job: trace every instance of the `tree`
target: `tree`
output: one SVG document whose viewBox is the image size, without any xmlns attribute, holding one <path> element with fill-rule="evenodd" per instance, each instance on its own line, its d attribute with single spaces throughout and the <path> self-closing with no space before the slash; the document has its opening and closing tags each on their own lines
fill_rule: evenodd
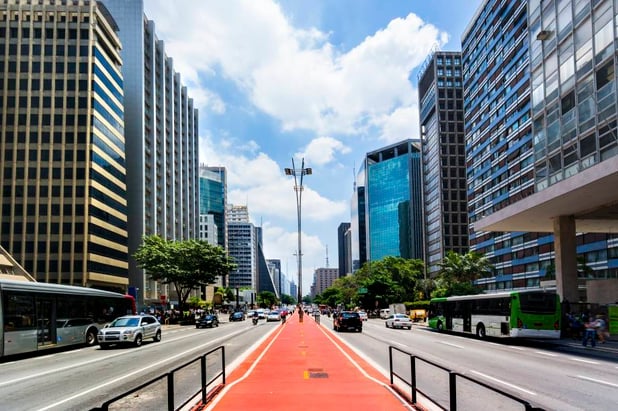
<svg viewBox="0 0 618 411">
<path fill-rule="evenodd" d="M 294 305 L 296 304 L 296 300 L 294 297 L 287 294 L 282 294 L 281 297 L 281 303 L 283 304 L 290 305 Z"/>
<path fill-rule="evenodd" d="M 177 241 L 166 240 L 156 235 L 144 236 L 143 243 L 133 256 L 140 268 L 144 269 L 153 280 L 160 281 L 165 284 L 172 284 L 178 296 L 181 312 L 191 291 L 202 286 L 214 283 L 217 277 L 228 275 L 235 267 L 233 261 L 221 247 L 212 245 L 204 241 L 195 240 Z"/>
<path fill-rule="evenodd" d="M 257 296 L 257 301 L 261 308 L 267 308 L 277 304 L 278 302 L 276 295 L 273 292 L 269 291 L 261 291 Z"/>
<path fill-rule="evenodd" d="M 431 293 L 432 297 L 444 297 L 454 295 L 478 294 L 478 288 L 474 286 L 473 281 L 479 278 L 491 276 L 493 272 L 493 267 L 487 258 L 478 253 L 473 252 L 469 252 L 465 254 L 459 254 L 449 250 L 440 264 L 440 270 L 435 282 L 436 286 L 435 290 Z"/>
</svg>

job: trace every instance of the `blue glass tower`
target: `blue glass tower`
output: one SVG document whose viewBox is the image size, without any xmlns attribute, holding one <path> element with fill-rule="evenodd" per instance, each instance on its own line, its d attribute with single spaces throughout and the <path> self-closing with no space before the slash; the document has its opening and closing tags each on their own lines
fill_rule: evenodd
<svg viewBox="0 0 618 411">
<path fill-rule="evenodd" d="M 397 256 L 405 258 L 423 258 L 422 201 L 422 188 L 421 165 L 419 142 L 407 140 L 367 154 L 365 161 L 366 175 L 366 209 L 368 226 L 368 260 L 375 261 L 387 256 Z"/>
</svg>

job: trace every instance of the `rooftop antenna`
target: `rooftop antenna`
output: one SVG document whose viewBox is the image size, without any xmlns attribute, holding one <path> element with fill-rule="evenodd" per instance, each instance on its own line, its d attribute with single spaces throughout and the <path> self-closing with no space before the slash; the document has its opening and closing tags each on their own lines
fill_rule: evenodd
<svg viewBox="0 0 618 411">
<path fill-rule="evenodd" d="M 329 268 L 329 264 L 328 251 L 328 245 L 326 245 L 326 259 L 325 264 L 326 262 L 326 267 L 324 268 Z"/>
</svg>

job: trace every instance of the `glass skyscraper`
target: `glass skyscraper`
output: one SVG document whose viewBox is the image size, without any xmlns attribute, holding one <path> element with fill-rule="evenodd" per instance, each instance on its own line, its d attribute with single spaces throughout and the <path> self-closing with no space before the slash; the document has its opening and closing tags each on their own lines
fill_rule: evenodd
<svg viewBox="0 0 618 411">
<path fill-rule="evenodd" d="M 213 216 L 214 226 L 216 230 L 217 244 L 227 250 L 226 217 L 227 181 L 225 167 L 213 167 L 202 165 L 200 168 L 200 192 L 199 199 L 201 215 L 207 214 Z"/>
<path fill-rule="evenodd" d="M 0 1 L 0 149 L 0 202 L 1 210 L 0 243 L 37 281 L 89 286 L 125 292 L 128 284 L 128 267 L 127 198 L 124 123 L 124 102 L 121 47 L 116 23 L 102 4 L 92 1 L 59 2 L 51 0 L 43 0 L 35 2 Z"/>
<path fill-rule="evenodd" d="M 402 142 L 368 153 L 365 160 L 366 178 L 366 203 L 368 260 L 375 261 L 387 256 L 396 256 L 406 258 L 423 258 L 422 199 L 422 185 L 420 151 L 420 141 L 407 140 Z"/>
</svg>

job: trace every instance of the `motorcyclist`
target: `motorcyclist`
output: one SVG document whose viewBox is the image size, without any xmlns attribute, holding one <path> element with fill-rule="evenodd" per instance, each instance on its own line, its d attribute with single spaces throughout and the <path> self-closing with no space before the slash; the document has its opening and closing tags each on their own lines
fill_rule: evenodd
<svg viewBox="0 0 618 411">
<path fill-rule="evenodd" d="M 259 317 L 258 313 L 257 311 L 253 311 L 252 318 L 253 324 L 257 324 Z"/>
</svg>

